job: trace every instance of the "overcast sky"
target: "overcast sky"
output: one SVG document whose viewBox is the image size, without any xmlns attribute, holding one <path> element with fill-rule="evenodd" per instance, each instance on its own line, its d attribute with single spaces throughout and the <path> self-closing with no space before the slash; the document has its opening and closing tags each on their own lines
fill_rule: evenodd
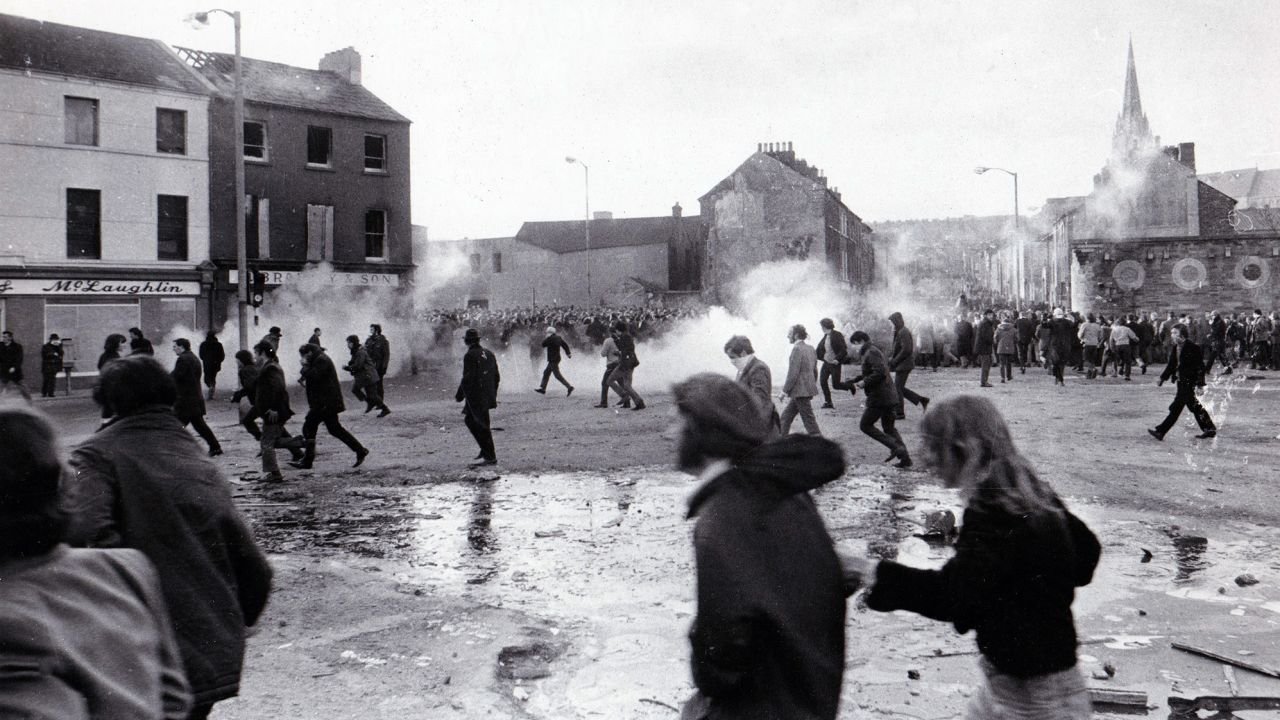
<svg viewBox="0 0 1280 720">
<path fill-rule="evenodd" d="M 1122 94 L 1128 39 L 1132 35 L 1144 109 L 1163 144 L 1195 141 L 1199 171 L 1280 167 L 1280 26 L 1270 0 L 1202 0 L 1173 4 L 1159 0 L 1012 1 L 976 0 L 699 1 L 637 0 L 242 1 L 245 56 L 314 68 L 324 52 L 352 45 L 363 55 L 364 84 L 412 121 L 413 220 L 439 239 L 513 235 L 523 220 L 578 219 L 583 213 L 583 168 L 564 162 L 567 154 L 589 163 L 591 208 L 627 217 L 667 214 L 678 200 L 689 215 L 698 212 L 697 199 L 755 151 L 757 142 L 793 142 L 797 154 L 822 169 L 864 221 L 1008 213 L 1012 205 L 1011 179 L 1001 174 L 974 175 L 975 165 L 1001 166 L 1019 172 L 1021 209 L 1032 212 L 1047 197 L 1087 193 L 1107 154 Z M 220 17 L 199 32 L 182 22 L 186 12 L 207 8 L 180 0 L 0 0 L 5 12 L 218 51 L 232 52 L 231 21 Z"/>
</svg>

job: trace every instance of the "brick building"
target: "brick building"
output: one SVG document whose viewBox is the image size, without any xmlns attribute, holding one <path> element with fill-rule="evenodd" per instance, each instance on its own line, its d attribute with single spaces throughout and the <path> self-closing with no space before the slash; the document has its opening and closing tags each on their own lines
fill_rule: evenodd
<svg viewBox="0 0 1280 720">
<path fill-rule="evenodd" d="M 97 375 L 96 362 L 106 336 L 136 326 L 158 341 L 177 327 L 197 328 L 208 324 L 212 266 L 208 264 L 208 87 L 159 41 L 0 14 L 0 213 L 0 326 L 10 330 L 25 347 L 24 371 L 28 379 L 39 378 L 39 349 L 52 332 L 60 335 L 75 377 Z"/>
<path fill-rule="evenodd" d="M 827 178 L 817 169 L 795 155 L 790 143 L 759 144 L 757 151 L 700 199 L 702 222 L 709 228 L 704 253 L 700 259 L 703 295 L 711 302 L 722 304 L 733 298 L 733 285 L 740 277 L 762 263 L 787 259 L 821 259 L 829 269 L 832 277 L 852 288 L 869 288 L 877 279 L 877 257 L 871 229 L 844 204 L 838 189 L 828 187 Z"/>
<path fill-rule="evenodd" d="M 333 269 L 329 281 L 340 286 L 405 288 L 414 264 L 410 209 L 410 121 L 362 85 L 360 54 L 350 47 L 322 57 L 318 71 L 243 57 L 245 111 L 243 148 L 235 148 L 233 93 L 235 56 L 178 47 L 178 54 L 215 88 L 209 111 L 209 180 L 210 256 L 217 268 L 215 292 L 215 324 L 234 316 L 236 297 L 236 212 L 245 212 L 249 268 L 267 271 L 268 304 L 272 287 L 295 282 L 299 271 L 326 263 Z M 242 203 L 235 198 L 234 179 L 237 154 L 242 154 L 245 162 L 245 196 Z"/>
<path fill-rule="evenodd" d="M 1197 176 L 1194 143 L 1163 146 L 1152 136 L 1140 101 L 1133 51 L 1130 44 L 1123 105 L 1116 123 L 1111 158 L 1094 180 L 1094 190 L 1077 206 L 1060 216 L 1044 239 L 1048 246 L 1046 275 L 1056 280 L 1049 285 L 1047 300 L 1083 312 L 1189 311 L 1211 309 L 1239 311 L 1280 306 L 1280 285 L 1271 278 L 1271 267 L 1280 251 L 1275 228 L 1242 227 L 1235 199 Z"/>
</svg>

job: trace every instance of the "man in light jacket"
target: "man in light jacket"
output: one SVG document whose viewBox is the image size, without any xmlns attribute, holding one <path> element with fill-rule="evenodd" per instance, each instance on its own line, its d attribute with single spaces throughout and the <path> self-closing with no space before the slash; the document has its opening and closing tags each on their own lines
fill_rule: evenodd
<svg viewBox="0 0 1280 720">
<path fill-rule="evenodd" d="M 798 324 L 791 327 L 788 334 L 788 339 L 792 344 L 787 377 L 783 387 L 782 397 L 788 401 L 781 415 L 781 435 L 788 435 L 792 423 L 798 414 L 801 418 L 807 434 L 818 436 L 822 435 L 811 404 L 818 390 L 817 381 L 817 359 L 815 349 L 806 343 L 807 332 L 803 325 Z"/>
</svg>

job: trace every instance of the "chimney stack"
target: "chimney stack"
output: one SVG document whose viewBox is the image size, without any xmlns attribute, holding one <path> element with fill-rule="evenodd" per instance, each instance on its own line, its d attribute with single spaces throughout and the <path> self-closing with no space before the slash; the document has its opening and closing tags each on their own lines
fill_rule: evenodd
<svg viewBox="0 0 1280 720">
<path fill-rule="evenodd" d="M 676 202 L 672 208 L 672 216 L 675 218 L 682 218 L 682 208 L 679 202 Z"/>
<path fill-rule="evenodd" d="M 350 46 L 346 48 L 328 53 L 321 58 L 318 69 L 336 74 L 351 84 L 360 85 L 362 80 L 361 73 L 361 55 Z"/>
</svg>

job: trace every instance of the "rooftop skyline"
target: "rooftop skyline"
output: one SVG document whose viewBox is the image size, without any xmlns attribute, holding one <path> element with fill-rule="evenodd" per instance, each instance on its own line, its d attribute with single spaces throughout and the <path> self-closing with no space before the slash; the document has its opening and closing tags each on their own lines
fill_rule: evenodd
<svg viewBox="0 0 1280 720">
<path fill-rule="evenodd" d="M 412 121 L 413 221 L 440 239 L 514 235 L 523 221 L 576 219 L 583 215 L 583 170 L 563 158 L 574 156 L 590 165 L 591 207 L 625 217 L 666 215 L 675 201 L 696 215 L 698 198 L 755 151 L 758 143 L 793 142 L 796 154 L 822 170 L 850 208 L 866 221 L 1010 213 L 1013 200 L 1008 176 L 972 173 L 979 164 L 1018 171 L 1022 213 L 1034 211 L 1048 197 L 1085 194 L 1109 155 L 1116 119 L 1123 106 L 1130 37 L 1145 114 L 1161 143 L 1196 142 L 1198 172 L 1280 167 L 1280 88 L 1264 69 L 1280 63 L 1280 51 L 1264 0 L 1209 1 L 1176 8 L 1149 0 L 1125 3 L 967 2 L 768 3 L 756 0 L 721 6 L 667 2 L 588 2 L 365 4 L 284 1 L 242 5 L 245 56 L 312 69 L 325 52 L 352 45 L 363 57 L 364 85 Z M 120 0 L 111 4 L 49 0 L 6 0 L 0 12 L 162 40 L 170 45 L 232 52 L 231 20 L 215 15 L 209 28 L 193 31 L 182 17 L 207 6 L 151 0 Z"/>
</svg>

